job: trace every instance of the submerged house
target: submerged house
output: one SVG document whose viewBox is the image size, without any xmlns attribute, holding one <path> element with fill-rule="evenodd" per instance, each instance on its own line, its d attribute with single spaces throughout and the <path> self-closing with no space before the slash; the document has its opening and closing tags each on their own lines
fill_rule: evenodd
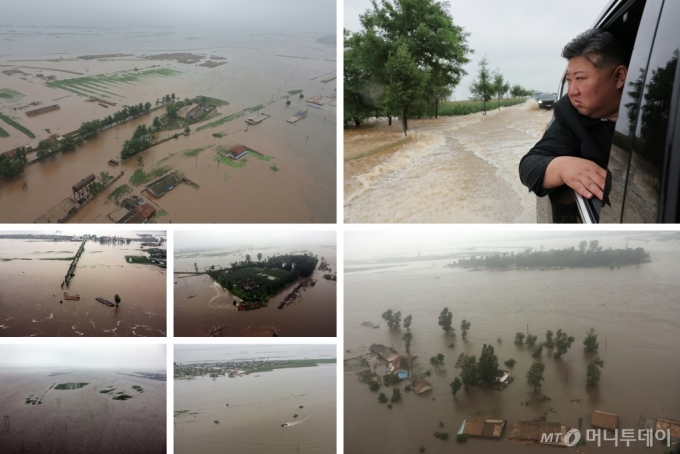
<svg viewBox="0 0 680 454">
<path fill-rule="evenodd" d="M 369 348 L 369 350 L 383 360 L 388 361 L 395 355 L 398 356 L 398 352 L 393 349 L 380 344 L 372 344 Z"/>
<path fill-rule="evenodd" d="M 228 151 L 227 154 L 230 157 L 235 160 L 237 160 L 246 154 L 249 150 L 243 145 L 237 145 Z"/>
<path fill-rule="evenodd" d="M 390 365 L 389 369 L 391 373 L 397 375 L 401 379 L 405 379 L 409 377 L 410 372 L 412 365 L 412 357 L 409 355 L 398 355 L 397 357 L 393 357 L 390 361 Z"/>
<path fill-rule="evenodd" d="M 488 419 L 469 419 L 464 421 L 459 431 L 459 435 L 461 433 L 470 436 L 474 436 L 490 438 L 500 438 L 506 424 L 506 420 Z"/>
<path fill-rule="evenodd" d="M 617 428 L 618 424 L 618 418 L 617 414 L 607 413 L 595 410 L 592 415 L 591 424 L 593 427 L 606 429 L 613 430 Z"/>
<path fill-rule="evenodd" d="M 566 427 L 557 422 L 535 421 L 519 421 L 512 426 L 508 438 L 512 440 L 527 441 L 532 441 L 543 445 L 560 446 L 565 446 L 564 441 L 564 437 L 567 431 Z M 558 439 L 555 434 L 562 434 Z"/>
<path fill-rule="evenodd" d="M 430 383 L 423 379 L 416 379 L 411 385 L 411 387 L 414 391 L 418 395 L 426 392 L 431 390 L 432 389 L 432 385 Z"/>
</svg>

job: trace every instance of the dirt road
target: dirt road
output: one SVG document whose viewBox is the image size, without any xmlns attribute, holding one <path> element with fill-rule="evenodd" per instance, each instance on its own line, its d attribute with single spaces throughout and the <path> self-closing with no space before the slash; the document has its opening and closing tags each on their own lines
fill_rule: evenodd
<svg viewBox="0 0 680 454">
<path fill-rule="evenodd" d="M 400 123 L 394 121 L 391 127 L 384 118 L 344 132 L 344 222 L 359 223 L 532 223 L 536 221 L 535 198 L 520 182 L 517 169 L 519 160 L 541 137 L 553 111 L 540 111 L 533 100 L 525 104 L 488 112 L 486 116 L 480 113 L 464 116 L 409 121 L 409 137 L 404 139 Z"/>
</svg>

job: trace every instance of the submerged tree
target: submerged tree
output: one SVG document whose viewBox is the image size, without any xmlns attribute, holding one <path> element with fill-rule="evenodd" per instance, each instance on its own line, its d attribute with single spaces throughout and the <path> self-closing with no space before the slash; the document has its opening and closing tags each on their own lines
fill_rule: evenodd
<svg viewBox="0 0 680 454">
<path fill-rule="evenodd" d="M 498 359 L 494 352 L 494 348 L 490 345 L 484 344 L 477 367 L 479 380 L 485 385 L 489 386 L 493 384 L 496 378 L 498 369 Z"/>
<path fill-rule="evenodd" d="M 535 391 L 541 386 L 541 382 L 545 380 L 543 373 L 544 373 L 545 365 L 539 362 L 534 362 L 530 368 L 526 375 L 528 385 L 533 387 Z"/>
<path fill-rule="evenodd" d="M 405 342 L 406 353 L 410 353 L 410 346 L 412 338 L 412 333 L 408 332 L 404 334 L 404 335 L 402 338 Z"/>
<path fill-rule="evenodd" d="M 117 293 L 114 297 L 114 300 L 116 304 L 117 307 L 118 305 L 121 301 L 121 299 L 119 295 Z"/>
<path fill-rule="evenodd" d="M 461 369 L 460 375 L 462 382 L 466 389 L 474 386 L 479 382 L 478 374 L 476 356 L 468 355 L 464 353 L 461 353 L 456 361 L 455 368 Z"/>
<path fill-rule="evenodd" d="M 525 334 L 521 332 L 517 332 L 516 335 L 514 343 L 517 344 L 523 344 L 525 336 Z"/>
<path fill-rule="evenodd" d="M 452 394 L 455 398 L 457 392 L 462 388 L 462 384 L 461 380 L 457 377 L 455 377 L 455 379 L 450 384 Z"/>
<path fill-rule="evenodd" d="M 462 338 L 465 339 L 467 335 L 468 330 L 469 330 L 471 325 L 470 322 L 469 322 L 464 319 L 463 319 L 461 323 Z"/>
<path fill-rule="evenodd" d="M 560 329 L 556 333 L 555 342 L 554 340 L 556 350 L 553 355 L 555 359 L 559 359 L 562 355 L 566 353 L 571 346 L 575 339 L 573 336 L 569 336 Z"/>
<path fill-rule="evenodd" d="M 446 306 L 442 311 L 439 317 L 439 321 L 438 323 L 442 328 L 447 333 L 456 331 L 452 327 L 452 318 L 453 316 Z"/>
<path fill-rule="evenodd" d="M 395 313 L 390 309 L 382 314 L 382 318 L 386 321 L 389 328 L 392 329 L 399 329 L 401 321 L 401 312 L 399 311 Z"/>
<path fill-rule="evenodd" d="M 532 357 L 539 357 L 541 356 L 544 345 L 543 343 L 539 343 L 539 344 L 535 346 L 533 350 Z"/>
<path fill-rule="evenodd" d="M 537 340 L 537 335 L 533 335 L 529 334 L 526 337 L 526 344 L 529 346 L 534 346 Z"/>
<path fill-rule="evenodd" d="M 412 315 L 409 314 L 408 316 L 404 318 L 403 323 L 404 321 L 404 327 L 408 330 L 410 330 L 410 326 L 412 321 Z"/>
<path fill-rule="evenodd" d="M 597 339 L 598 335 L 594 333 L 594 328 L 590 328 L 583 342 L 584 346 L 584 352 L 593 352 L 598 350 L 599 344 Z"/>
<path fill-rule="evenodd" d="M 550 348 L 554 348 L 554 344 L 553 333 L 550 329 L 546 333 L 546 340 L 544 343 L 545 347 Z M 584 243 L 586 242 L 581 242 Z"/>
<path fill-rule="evenodd" d="M 597 357 L 588 363 L 586 374 L 586 378 L 587 386 L 594 387 L 598 385 L 601 375 L 601 368 L 603 368 L 604 364 L 603 360 Z"/>
</svg>

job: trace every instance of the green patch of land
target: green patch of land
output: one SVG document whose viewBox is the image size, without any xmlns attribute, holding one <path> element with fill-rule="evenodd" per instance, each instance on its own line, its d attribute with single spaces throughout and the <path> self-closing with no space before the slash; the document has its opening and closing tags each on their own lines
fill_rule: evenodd
<svg viewBox="0 0 680 454">
<path fill-rule="evenodd" d="M 265 107 L 262 105 L 257 105 L 259 106 L 250 107 L 236 113 L 223 117 L 220 119 L 202 126 L 196 129 L 196 132 L 198 132 L 205 129 L 217 127 L 223 124 L 234 120 L 242 117 L 250 113 L 255 112 Z"/>
<path fill-rule="evenodd" d="M 179 415 L 185 414 L 189 412 L 189 410 L 181 410 L 177 411 L 174 411 L 174 417 L 181 416 Z"/>
<path fill-rule="evenodd" d="M 289 93 L 287 94 L 291 95 L 295 95 L 302 92 L 302 90 L 292 90 L 287 92 Z"/>
<path fill-rule="evenodd" d="M 287 364 L 275 365 L 268 365 L 261 367 L 257 367 L 250 369 L 245 369 L 246 376 L 253 373 L 271 371 L 276 369 L 293 368 L 310 367 L 314 367 L 320 364 L 333 364 L 337 362 L 336 357 L 331 359 L 314 359 L 294 360 L 290 360 L 285 363 Z"/>
<path fill-rule="evenodd" d="M 55 386 L 54 390 L 72 390 L 79 389 L 89 384 L 90 383 L 63 383 Z"/>
<path fill-rule="evenodd" d="M 224 136 L 224 134 L 220 132 L 218 133 L 212 133 L 213 137 L 218 138 L 223 138 Z"/>
<path fill-rule="evenodd" d="M 473 113 L 484 111 L 484 101 L 466 100 L 464 101 L 447 101 L 439 104 L 438 115 L 445 116 L 465 115 Z M 524 98 L 506 98 L 500 100 L 501 107 L 508 107 L 513 105 L 522 104 L 527 100 Z M 492 111 L 499 108 L 498 100 L 491 100 L 486 103 L 486 111 Z M 425 114 L 434 116 L 434 110 L 432 107 L 432 111 Z"/>
<path fill-rule="evenodd" d="M 6 70 L 2 71 L 2 73 L 10 76 L 14 74 L 18 74 L 26 76 L 29 75 L 29 74 L 22 71 L 18 69 L 9 69 L 11 70 Z"/>
<path fill-rule="evenodd" d="M 226 155 L 227 150 L 223 145 L 219 145 L 215 148 L 216 156 L 216 160 L 221 163 L 234 168 L 240 168 L 244 167 L 248 161 L 246 157 L 242 158 L 237 161 Z"/>
<path fill-rule="evenodd" d="M 336 35 L 327 35 L 329 36 L 324 36 L 317 39 L 316 41 L 317 43 L 331 46 L 335 46 L 337 41 L 336 40 Z"/>
<path fill-rule="evenodd" d="M 11 89 L 6 88 L 2 88 L 1 90 L 0 88 L 0 99 L 6 99 L 10 101 L 13 101 L 21 98 L 25 95 L 21 93 Z"/>
<path fill-rule="evenodd" d="M 142 387 L 138 385 L 133 385 L 132 388 L 136 391 L 140 393 L 143 393 L 144 391 Z"/>
<path fill-rule="evenodd" d="M 0 114 L 0 119 L 2 120 L 9 125 L 13 127 L 27 136 L 32 139 L 36 137 L 32 132 L 9 117 L 1 113 Z"/>
<path fill-rule="evenodd" d="M 119 400 L 124 401 L 132 398 L 132 396 L 125 394 L 120 394 L 114 397 L 113 396 L 113 400 Z"/>
<path fill-rule="evenodd" d="M 264 155 L 256 153 L 249 153 L 249 156 L 253 157 L 259 160 L 265 161 L 269 161 L 273 158 L 270 156 Z"/>
<path fill-rule="evenodd" d="M 204 96 L 197 96 L 191 100 L 194 103 L 201 104 L 205 104 L 205 105 L 218 107 L 222 106 L 229 105 L 229 102 L 220 99 Z"/>
<path fill-rule="evenodd" d="M 48 82 L 44 84 L 52 88 L 60 88 L 74 93 L 80 96 L 90 96 L 84 93 L 99 94 L 104 97 L 110 95 L 123 98 L 123 96 L 114 92 L 109 90 L 122 87 L 125 84 L 134 84 L 145 81 L 150 78 L 163 77 L 176 77 L 183 73 L 179 71 L 173 70 L 167 69 L 155 69 L 144 71 L 125 71 L 101 75 L 80 77 Z"/>
<path fill-rule="evenodd" d="M 114 203 L 118 204 L 121 198 L 133 191 L 128 184 L 123 184 L 111 192 L 108 197 L 109 200 L 114 201 Z"/>
<path fill-rule="evenodd" d="M 147 172 L 141 169 L 136 170 L 130 178 L 129 182 L 134 186 L 139 186 L 147 183 L 171 171 L 173 167 L 165 165 L 167 166 L 159 166 Z"/>
<path fill-rule="evenodd" d="M 106 394 L 115 390 L 115 388 L 110 388 L 112 389 L 108 389 L 100 391 L 99 392 L 99 393 Z"/>
<path fill-rule="evenodd" d="M 186 150 L 183 152 L 185 156 L 190 157 L 194 157 L 196 156 L 210 147 L 211 146 L 207 146 L 205 147 L 197 148 Z"/>
<path fill-rule="evenodd" d="M 63 257 L 59 258 L 42 258 L 38 260 L 56 260 L 71 261 L 75 259 L 75 257 Z"/>
<path fill-rule="evenodd" d="M 4 138 L 9 137 L 9 133 L 2 128 L 0 126 L 0 138 Z"/>
</svg>

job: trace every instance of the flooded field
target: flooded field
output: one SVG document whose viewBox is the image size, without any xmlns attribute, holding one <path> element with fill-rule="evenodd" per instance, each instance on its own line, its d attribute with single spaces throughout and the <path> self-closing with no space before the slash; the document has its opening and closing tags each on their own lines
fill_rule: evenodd
<svg viewBox="0 0 680 454">
<path fill-rule="evenodd" d="M 435 119 L 409 120 L 409 136 L 405 139 L 400 124 L 397 120 L 389 127 L 385 118 L 344 131 L 344 198 L 345 222 L 372 223 L 533 223 L 536 219 L 535 197 L 521 184 L 518 174 L 519 161 L 541 137 L 553 112 L 541 110 L 530 101 L 524 105 L 490 111 L 485 116 L 481 113 Z"/>
<path fill-rule="evenodd" d="M 321 364 L 314 367 L 280 369 L 229 378 L 225 376 L 214 378 L 204 376 L 191 379 L 174 380 L 174 444 L 176 453 L 223 453 L 228 446 L 229 451 L 249 454 L 280 453 L 336 453 L 336 364 Z M 292 359 L 301 357 L 281 352 L 259 353 L 257 359 Z M 251 359 L 253 346 L 239 346 L 241 355 L 232 358 Z M 212 355 L 210 359 L 229 359 L 215 352 L 205 352 L 203 358 L 208 359 L 205 355 Z M 175 362 L 189 362 L 180 353 L 176 353 Z M 280 346 L 257 346 L 258 349 L 281 350 Z M 308 352 L 307 358 L 320 358 Z"/>
<path fill-rule="evenodd" d="M 25 239 L 0 239 L 0 279 L 3 283 L 0 289 L 0 336 L 166 336 L 166 270 L 156 265 L 130 263 L 125 256 L 150 257 L 141 248 L 138 236 L 132 232 L 118 232 L 118 236 L 127 236 L 135 240 L 128 244 L 116 244 L 87 241 L 69 284 L 61 287 L 72 261 L 63 259 L 74 257 L 83 241 L 45 241 Z M 115 303 L 115 294 L 120 295 L 121 301 L 118 307 L 108 307 L 95 299 L 100 298 Z M 64 294 L 79 296 L 79 300 L 67 300 Z"/>
<path fill-rule="evenodd" d="M 318 280 L 315 285 L 301 289 L 301 298 L 282 309 L 276 308 L 300 281 L 295 282 L 270 299 L 267 307 L 249 311 L 238 311 L 232 302 L 241 300 L 227 291 L 205 274 L 198 275 L 176 274 L 180 272 L 194 272 L 197 266 L 200 272 L 211 266 L 229 268 L 231 262 L 244 260 L 246 253 L 255 258 L 257 253 L 262 253 L 265 257 L 280 254 L 310 252 L 326 260 L 334 274 L 337 266 L 336 248 L 322 247 L 294 250 L 277 247 L 259 248 L 236 248 L 206 252 L 180 254 L 175 256 L 174 295 L 174 310 L 175 336 L 207 336 L 213 333 L 217 336 L 272 336 L 275 332 L 280 336 L 336 336 L 337 282 L 324 279 L 323 275 L 328 273 L 317 268 L 309 278 Z"/>
<path fill-rule="evenodd" d="M 336 72 L 336 47 L 315 42 L 318 36 L 221 33 L 202 32 L 200 38 L 185 30 L 160 35 L 144 30 L 115 29 L 86 33 L 15 35 L 1 26 L 0 33 L 13 38 L 5 42 L 0 59 L 0 84 L 13 92 L 0 97 L 0 112 L 35 134 L 34 139 L 0 120 L 0 125 L 9 135 L 0 139 L 0 153 L 43 140 L 55 133 L 62 135 L 78 129 L 82 122 L 101 119 L 129 105 L 149 102 L 155 108 L 157 99 L 173 94 L 180 100 L 203 95 L 228 102 L 202 120 L 190 126 L 191 134 L 184 135 L 184 127 L 155 133 L 156 141 L 180 133 L 179 137 L 144 150 L 119 166 L 108 165 L 140 124 L 150 126 L 154 117 L 166 113 L 164 107 L 102 132 L 73 151 L 27 166 L 22 176 L 0 180 L 0 222 L 32 222 L 71 193 L 71 186 L 90 174 L 98 176 L 103 172 L 122 177 L 69 218 L 69 222 L 110 223 L 115 219 L 116 201 L 108 196 L 126 183 L 133 194 L 153 203 L 158 212 L 154 222 L 306 222 L 335 222 L 336 178 L 336 133 L 335 80 L 328 81 Z M 160 198 L 142 192 L 145 186 L 170 171 L 179 171 L 199 188 L 182 184 Z M 162 57 L 142 58 L 176 52 L 192 53 L 206 60 L 227 63 L 213 68 Z M 241 144 L 264 155 L 251 153 L 237 162 L 219 163 L 218 152 Z M 24 113 L 32 102 L 41 107 L 58 104 L 59 110 L 29 117 Z M 156 176 L 137 186 L 129 180 L 137 169 Z M 244 119 L 256 115 L 257 111 L 271 117 L 259 124 L 247 126 Z M 131 55 L 83 60 L 77 56 L 122 53 Z M 299 111 L 307 111 L 307 117 L 293 124 L 285 121 Z M 99 102 L 85 102 L 90 95 L 116 106 L 103 107 Z M 322 105 L 307 103 L 307 99 L 320 94 Z M 40 76 L 56 76 L 57 82 L 44 82 Z M 182 108 L 177 114 L 184 117 L 192 106 Z M 29 162 L 36 158 L 35 153 L 28 153 Z M 143 167 L 136 161 L 141 156 Z"/>
<path fill-rule="evenodd" d="M 49 453 L 86 452 L 109 453 L 166 453 L 166 382 L 127 375 L 134 372 L 109 370 L 58 370 L 38 368 L 2 368 L 0 372 L 0 406 L 9 417 L 9 424 L 0 425 L 0 445 L 3 452 Z M 86 384 L 78 389 L 57 389 L 60 385 L 69 383 Z M 121 391 L 132 397 L 125 400 L 115 400 L 111 397 Z M 100 392 L 111 388 L 116 390 L 105 393 Z M 53 372 L 61 375 L 50 376 Z"/>
<path fill-rule="evenodd" d="M 619 430 L 637 428 L 638 417 L 680 419 L 680 367 L 678 363 L 680 327 L 676 296 L 680 290 L 676 277 L 680 268 L 680 245 L 676 242 L 630 241 L 630 248 L 643 247 L 651 254 L 651 263 L 614 269 L 604 268 L 551 270 L 479 271 L 443 267 L 452 260 L 428 260 L 387 263 L 365 262 L 366 271 L 346 272 L 345 302 L 345 360 L 365 354 L 373 343 L 394 347 L 400 353 L 405 353 L 404 328 L 389 331 L 380 314 L 389 309 L 413 316 L 411 354 L 416 356 L 414 374 L 422 374 L 431 369 L 432 391 L 419 395 L 404 391 L 405 382 L 400 383 L 403 399 L 388 410 L 353 371 L 344 373 L 345 419 L 344 450 L 355 453 L 390 452 L 417 452 L 422 444 L 428 453 L 462 452 L 477 453 L 495 452 L 522 453 L 551 452 L 557 448 L 522 445 L 508 440 L 509 426 L 520 420 L 531 420 L 545 415 L 548 422 L 559 422 L 568 427 L 579 427 L 579 418 L 583 418 L 582 434 L 590 425 L 593 410 L 619 414 Z M 515 380 L 503 391 L 478 386 L 458 392 L 454 400 L 449 385 L 461 371 L 453 366 L 461 352 L 479 357 L 484 344 L 493 346 L 501 369 L 508 369 L 503 363 L 511 357 L 518 362 L 510 369 Z M 543 342 L 546 331 L 561 329 L 576 338 L 570 350 L 559 360 L 552 358 L 552 349 L 544 349 L 540 360 L 545 364 L 545 380 L 538 393 L 527 385 L 526 374 L 533 361 L 531 347 L 514 344 L 515 333 L 528 331 Z M 473 415 L 509 421 L 500 440 L 470 437 L 464 445 L 456 443 L 455 436 L 464 420 Z M 591 440 L 583 452 L 652 452 L 643 441 L 636 441 L 627 448 L 615 448 L 613 441 L 603 441 L 601 449 Z M 586 364 L 598 355 L 605 361 L 598 387 L 586 387 Z M 510 241 L 474 250 L 478 256 L 487 251 L 524 251 L 528 242 Z M 445 335 L 437 320 L 444 306 L 452 312 L 456 337 Z M 599 342 L 599 353 L 584 353 L 583 340 L 589 328 L 595 328 Z M 624 235 L 599 240 L 603 249 L 627 247 Z M 446 357 L 440 371 L 435 372 L 427 359 L 441 352 Z M 547 249 L 578 245 L 578 240 L 540 243 Z M 460 324 L 463 318 L 472 323 L 466 340 L 461 339 Z M 449 441 L 437 440 L 433 432 L 448 432 Z M 381 325 L 377 330 L 360 325 L 366 321 Z M 655 440 L 654 451 L 663 451 L 666 445 Z M 361 268 L 361 263 L 351 262 L 352 267 Z M 381 388 L 389 397 L 390 389 Z M 429 251 L 433 254 L 452 251 Z M 375 364 L 375 355 L 368 363 Z"/>
</svg>

